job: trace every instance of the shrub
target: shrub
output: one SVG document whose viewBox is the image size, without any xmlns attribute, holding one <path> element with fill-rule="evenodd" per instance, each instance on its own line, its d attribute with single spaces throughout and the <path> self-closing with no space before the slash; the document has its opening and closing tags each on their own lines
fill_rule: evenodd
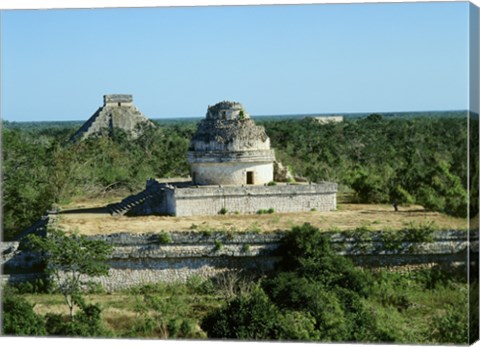
<svg viewBox="0 0 480 347">
<path fill-rule="evenodd" d="M 183 322 L 179 319 L 170 319 L 167 324 L 167 327 L 170 339 L 171 338 L 173 338 L 177 337 L 181 327 L 182 323 Z"/>
<path fill-rule="evenodd" d="M 48 335 L 67 336 L 79 336 L 86 337 L 90 336 L 103 337 L 111 335 L 109 331 L 105 329 L 102 323 L 101 316 L 102 311 L 99 305 L 95 304 L 86 304 L 82 302 L 80 305 L 81 311 L 76 314 L 73 320 L 67 318 L 61 315 L 49 313 L 46 316 L 46 324 Z"/>
<path fill-rule="evenodd" d="M 219 251 L 223 246 L 223 244 L 221 240 L 217 239 L 214 242 L 214 251 Z"/>
<path fill-rule="evenodd" d="M 41 316 L 37 315 L 33 310 L 33 305 L 24 299 L 20 297 L 12 295 L 2 296 L 2 306 L 3 310 L 2 314 L 3 322 L 3 334 L 7 335 L 26 336 L 38 336 L 46 334 L 45 324 Z"/>
<path fill-rule="evenodd" d="M 450 305 L 442 316 L 436 317 L 433 321 L 433 338 L 437 340 L 439 343 L 468 344 L 468 308 L 466 302 L 460 305 Z"/>
<path fill-rule="evenodd" d="M 47 278 L 41 278 L 30 281 L 9 284 L 8 285 L 15 293 L 22 294 L 46 293 L 50 293 L 54 290 L 54 286 L 51 280 Z"/>
<path fill-rule="evenodd" d="M 302 311 L 308 312 L 315 320 L 315 327 L 323 341 L 344 341 L 348 336 L 348 328 L 346 321 L 345 313 L 341 302 L 334 292 L 326 289 L 323 285 L 318 282 L 312 281 L 291 272 L 283 272 L 271 280 L 266 282 L 264 286 L 266 291 L 271 299 L 278 307 L 282 309 Z"/>
<path fill-rule="evenodd" d="M 286 234 L 278 251 L 283 257 L 278 266 L 278 270 L 285 271 L 294 271 L 299 275 L 321 283 L 327 288 L 332 288 L 339 287 L 346 288 L 363 296 L 366 296 L 374 280 L 369 273 L 359 268 L 356 268 L 350 260 L 332 251 L 328 238 L 316 228 L 307 223 L 302 226 L 294 228 Z"/>
<path fill-rule="evenodd" d="M 239 296 L 232 300 L 227 305 L 212 312 L 203 319 L 200 327 L 207 332 L 209 338 L 224 338 L 248 340 L 260 340 L 273 339 L 277 338 L 276 323 L 279 312 L 266 295 L 260 288 L 257 288 L 249 294 Z"/>
<path fill-rule="evenodd" d="M 271 181 L 267 183 L 267 186 L 275 186 L 278 184 L 274 181 Z"/>
<path fill-rule="evenodd" d="M 198 275 L 193 275 L 188 278 L 187 281 L 186 285 L 189 290 L 191 294 L 196 294 L 207 295 L 213 293 L 214 287 L 213 289 L 213 284 L 211 279 L 204 279 Z"/>
<path fill-rule="evenodd" d="M 257 214 L 271 214 L 275 212 L 276 211 L 272 208 L 268 208 L 270 209 L 259 209 L 257 212 Z"/>
<path fill-rule="evenodd" d="M 224 207 L 220 209 L 219 214 L 223 215 L 227 214 L 228 210 Z"/>
<path fill-rule="evenodd" d="M 307 313 L 299 311 L 288 311 L 283 314 L 279 315 L 279 318 L 277 322 L 278 335 L 278 339 L 283 340 L 303 340 L 301 341 L 318 340 L 319 338 L 319 332 L 315 329 L 316 321 L 307 311 Z"/>
<path fill-rule="evenodd" d="M 166 232 L 162 232 L 157 235 L 157 242 L 160 244 L 168 244 L 172 242 L 172 238 L 170 234 Z"/>
</svg>

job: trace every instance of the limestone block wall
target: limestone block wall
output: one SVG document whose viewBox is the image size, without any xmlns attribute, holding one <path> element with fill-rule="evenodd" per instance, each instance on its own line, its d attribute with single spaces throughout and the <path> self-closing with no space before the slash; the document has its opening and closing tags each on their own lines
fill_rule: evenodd
<svg viewBox="0 0 480 347">
<path fill-rule="evenodd" d="M 199 276 L 203 278 L 211 278 L 230 271 L 249 271 L 259 274 L 270 271 L 281 258 L 275 252 L 284 236 L 283 232 L 263 234 L 255 233 L 244 233 L 228 234 L 219 232 L 210 234 L 199 232 L 174 232 L 169 234 L 172 241 L 161 244 L 159 234 L 151 234 L 135 235 L 123 233 L 94 237 L 98 239 L 102 239 L 114 245 L 114 253 L 111 258 L 109 276 L 93 279 L 110 292 L 131 286 L 162 281 L 168 282 L 185 281 L 192 276 Z M 422 267 L 445 263 L 452 264 L 466 264 L 469 246 L 478 251 L 478 233 L 469 244 L 466 232 L 456 231 L 439 231 L 434 233 L 431 242 L 410 242 L 400 241 L 390 248 L 378 240 L 380 232 L 363 235 L 363 241 L 347 233 L 328 233 L 332 246 L 338 253 L 350 258 L 358 265 L 370 267 L 405 267 L 409 268 Z"/>
<path fill-rule="evenodd" d="M 191 232 L 170 232 L 166 241 L 163 233 L 130 234 L 124 233 L 91 236 L 92 239 L 103 240 L 113 245 L 114 249 L 110 262 L 109 276 L 89 279 L 101 284 L 107 291 L 114 291 L 132 286 L 163 281 L 169 282 L 184 281 L 194 275 L 206 278 L 210 278 L 229 271 L 250 271 L 257 274 L 271 270 L 280 259 L 280 255 L 275 253 L 284 235 L 284 232 L 268 233 L 234 233 L 210 232 Z M 387 245 L 381 240 L 382 232 L 364 233 L 357 235 L 348 232 L 327 234 L 334 250 L 340 254 L 349 257 L 358 265 L 370 267 L 403 267 L 430 266 L 434 264 L 466 264 L 469 251 L 472 255 L 469 260 L 478 259 L 478 230 L 468 237 L 467 232 L 450 230 L 434 232 L 430 241 L 408 241 L 404 238 Z M 16 245 L 10 245 L 2 249 L 2 255 L 9 255 L 2 258 L 2 266 L 11 270 L 2 277 L 2 282 L 13 282 L 37 277 L 36 272 L 28 271 L 32 264 L 32 255 L 25 252 L 19 252 Z"/>
<path fill-rule="evenodd" d="M 109 276 L 95 278 L 94 281 L 101 284 L 107 291 L 114 291 L 136 285 L 151 283 L 162 281 L 168 282 L 185 281 L 192 276 L 199 276 L 203 278 L 210 278 L 229 271 L 241 272 L 248 271 L 258 274 L 272 270 L 279 257 L 273 254 L 283 236 L 282 233 L 259 234 L 255 233 L 241 233 L 229 235 L 222 233 L 215 233 L 209 234 L 198 232 L 170 232 L 171 241 L 167 243 L 160 242 L 159 234 L 149 234 L 137 235 L 122 233 L 104 236 L 97 236 L 93 238 L 104 240 L 114 245 L 114 252 L 111 258 Z"/>
<path fill-rule="evenodd" d="M 212 185 L 216 184 L 227 185 L 238 185 L 247 184 L 247 172 L 252 172 L 253 176 L 253 184 L 258 185 L 262 185 L 273 181 L 273 162 L 257 163 L 245 163 L 239 162 L 237 163 L 229 162 L 227 163 L 193 163 L 191 166 L 191 175 L 195 184 L 204 185 Z"/>
<path fill-rule="evenodd" d="M 240 187 L 236 186 L 226 187 L 205 187 L 176 189 L 174 195 L 177 216 L 206 215 L 215 215 L 219 214 L 220 210 L 225 209 L 229 212 L 248 213 L 256 213 L 260 210 L 265 209 L 273 209 L 277 212 L 288 212 L 309 211 L 313 209 L 320 211 L 328 211 L 336 209 L 336 191 L 337 185 L 334 183 L 325 183 L 321 184 L 291 185 L 263 186 L 248 186 Z"/>
</svg>

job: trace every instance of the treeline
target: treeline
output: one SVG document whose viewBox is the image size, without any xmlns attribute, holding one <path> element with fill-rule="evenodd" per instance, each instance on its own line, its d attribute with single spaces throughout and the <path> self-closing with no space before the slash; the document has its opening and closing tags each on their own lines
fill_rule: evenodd
<svg viewBox="0 0 480 347">
<path fill-rule="evenodd" d="M 423 118 L 403 119 L 371 115 L 365 118 L 346 120 L 340 123 L 320 124 L 313 119 L 273 121 L 257 121 L 265 126 L 278 160 L 290 167 L 295 174 L 306 177 L 313 182 L 332 181 L 339 183 L 341 189 L 348 188 L 353 190 L 357 201 L 371 203 L 419 204 L 428 209 L 447 213 L 456 216 L 467 216 L 467 118 L 454 117 Z M 154 130 L 149 130 L 136 141 L 129 141 L 124 133 L 115 130 L 115 137 L 91 139 L 76 144 L 64 145 L 77 128 L 58 127 L 37 129 L 30 127 L 22 129 L 10 126 L 3 126 L 3 194 L 2 205 L 3 209 L 4 237 L 8 240 L 33 223 L 54 203 L 65 202 L 76 196 L 97 197 L 119 189 L 135 192 L 143 188 L 146 180 L 151 177 L 175 177 L 188 175 L 186 156 L 190 139 L 196 128 L 196 121 L 163 123 Z M 478 182 L 478 173 L 470 172 L 472 182 Z M 478 129 L 478 120 L 471 120 L 471 128 Z"/>
<path fill-rule="evenodd" d="M 175 124 L 148 130 L 135 141 L 129 141 L 125 133 L 118 130 L 113 138 L 107 137 L 94 138 L 70 145 L 67 141 L 76 129 L 49 129 L 33 130 L 3 129 L 3 158 L 2 162 L 3 184 L 3 197 L 2 202 L 4 239 L 11 239 L 38 219 L 55 203 L 67 202 L 74 197 L 81 196 L 93 198 L 105 195 L 118 189 L 134 192 L 143 188 L 147 179 L 153 177 L 176 177 L 188 174 L 188 168 L 185 155 L 189 144 L 189 140 L 195 129 L 195 124 Z"/>
<path fill-rule="evenodd" d="M 358 120 L 347 120 L 340 123 L 320 124 L 314 120 L 265 122 L 264 126 L 276 151 L 277 158 L 289 165 L 295 174 L 306 177 L 313 182 L 326 181 L 334 181 L 353 190 L 359 202 L 374 203 L 420 204 L 428 209 L 463 217 L 467 215 L 467 118 L 435 118 L 391 119 L 375 114 Z"/>
</svg>

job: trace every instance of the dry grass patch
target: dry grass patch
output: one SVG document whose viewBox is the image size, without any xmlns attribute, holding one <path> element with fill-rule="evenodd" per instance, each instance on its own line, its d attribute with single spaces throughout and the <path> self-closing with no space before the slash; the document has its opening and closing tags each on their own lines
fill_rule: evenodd
<svg viewBox="0 0 480 347">
<path fill-rule="evenodd" d="M 138 217 L 112 216 L 107 213 L 84 213 L 60 214 L 59 225 L 69 230 L 77 230 L 82 234 L 89 235 L 115 233 L 119 232 L 140 233 L 168 231 L 214 230 L 253 231 L 262 231 L 266 232 L 291 229 L 295 225 L 300 225 L 307 222 L 322 230 L 350 230 L 360 227 L 366 227 L 372 230 L 398 230 L 412 224 L 418 225 L 433 222 L 440 229 L 467 229 L 467 221 L 463 218 L 456 218 L 439 213 L 426 211 L 420 206 L 401 206 L 396 213 L 390 205 L 356 204 L 339 204 L 337 211 L 321 212 L 308 212 L 238 215 L 232 214 L 213 216 L 172 217 L 168 216 L 144 216 Z"/>
</svg>

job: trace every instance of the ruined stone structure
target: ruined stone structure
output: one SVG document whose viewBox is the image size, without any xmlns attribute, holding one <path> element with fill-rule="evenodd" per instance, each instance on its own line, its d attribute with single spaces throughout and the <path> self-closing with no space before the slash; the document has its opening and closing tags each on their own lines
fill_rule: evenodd
<svg viewBox="0 0 480 347">
<path fill-rule="evenodd" d="M 191 166 L 191 175 L 193 184 L 204 185 L 262 185 L 273 181 L 273 163 L 275 159 L 274 151 L 270 147 L 270 141 L 263 127 L 257 126 L 244 109 L 240 103 L 224 101 L 209 107 L 206 116 L 200 123 L 196 133 L 191 140 L 190 149 L 187 155 L 187 159 Z"/>
<path fill-rule="evenodd" d="M 256 213 L 261 210 L 272 210 L 276 212 L 327 211 L 335 209 L 337 184 L 333 183 L 313 184 L 278 184 L 274 186 L 194 186 L 189 183 L 182 182 L 176 183 L 162 183 L 152 179 L 148 181 L 146 190 L 119 203 L 110 205 L 109 208 L 112 214 L 143 215 L 172 215 L 176 216 L 211 215 L 217 215 L 221 213 L 243 214 Z"/>
<path fill-rule="evenodd" d="M 156 214 L 161 215 L 190 216 L 197 215 L 216 215 L 220 213 L 256 213 L 260 210 L 272 210 L 276 212 L 327 211 L 336 210 L 336 183 L 326 182 L 315 184 L 306 182 L 291 184 L 268 184 L 274 181 L 274 150 L 270 148 L 270 141 L 263 127 L 257 126 L 239 103 L 224 101 L 208 108 L 206 118 L 201 121 L 191 141 L 190 149 L 187 154 L 187 159 L 191 166 L 192 182 L 160 182 L 153 179 L 149 180 L 144 191 L 109 206 L 111 214 L 146 215 Z M 282 168 L 284 178 L 289 178 L 287 169 Z"/>
<path fill-rule="evenodd" d="M 217 232 L 209 234 L 193 231 L 191 232 L 170 232 L 168 242 L 163 241 L 159 233 L 132 234 L 128 233 L 115 233 L 88 237 L 97 240 L 103 240 L 112 245 L 114 250 L 109 262 L 110 267 L 109 276 L 90 279 L 99 283 L 108 291 L 114 291 L 132 286 L 163 281 L 168 282 L 185 281 L 192 276 L 211 278 L 232 271 L 236 273 L 243 271 L 251 272 L 258 275 L 272 270 L 281 257 L 275 253 L 285 232 L 263 233 L 253 232 L 237 233 L 233 235 Z M 413 268 L 429 267 L 436 264 L 465 265 L 468 260 L 468 252 L 474 252 L 472 259 L 478 259 L 478 229 L 469 236 L 465 231 L 444 230 L 434 232 L 430 241 L 417 242 L 401 240 L 389 241 L 388 248 L 381 239 L 381 232 L 368 232 L 359 239 L 347 232 L 327 233 L 332 247 L 337 253 L 350 258 L 358 265 L 368 267 L 385 267 L 403 271 Z M 36 257 L 26 251 L 20 251 L 18 242 L 0 243 L 0 262 L 5 271 L 1 282 L 15 282 L 33 279 L 39 276 Z M 222 247 L 217 247 L 220 242 Z"/>
<path fill-rule="evenodd" d="M 344 117 L 342 116 L 315 116 L 314 118 L 318 123 L 322 124 L 335 123 L 339 123 L 344 121 Z"/>
<path fill-rule="evenodd" d="M 108 135 L 112 135 L 115 129 L 120 129 L 124 131 L 133 139 L 138 137 L 146 127 L 154 127 L 156 126 L 133 105 L 133 99 L 132 95 L 118 94 L 104 95 L 104 105 L 97 110 L 79 129 L 70 139 L 71 142 L 80 141 L 92 136 Z"/>
</svg>

